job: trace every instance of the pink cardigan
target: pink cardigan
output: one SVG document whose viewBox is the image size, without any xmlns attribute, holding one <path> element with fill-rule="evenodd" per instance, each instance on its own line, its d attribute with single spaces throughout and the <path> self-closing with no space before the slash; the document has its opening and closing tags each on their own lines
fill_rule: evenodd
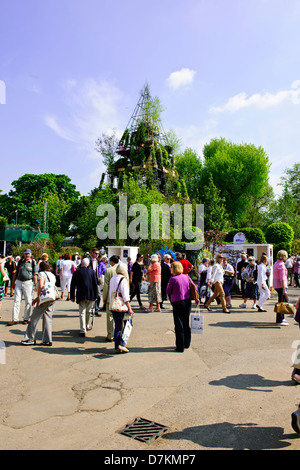
<svg viewBox="0 0 300 470">
<path fill-rule="evenodd" d="M 281 282 L 283 281 L 284 283 L 284 287 L 288 288 L 287 287 L 287 269 L 283 261 L 282 260 L 278 260 L 274 263 L 273 270 L 273 286 L 275 289 L 282 288 L 282 286 Z"/>
<path fill-rule="evenodd" d="M 155 263 L 151 263 L 147 271 L 149 275 L 149 282 L 161 282 L 161 267 L 159 263 L 157 262 L 153 262 Z"/>
</svg>

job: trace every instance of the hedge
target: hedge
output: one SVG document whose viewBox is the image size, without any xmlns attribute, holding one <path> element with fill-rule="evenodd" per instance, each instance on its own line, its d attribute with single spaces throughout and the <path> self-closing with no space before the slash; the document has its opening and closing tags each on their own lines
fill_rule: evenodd
<svg viewBox="0 0 300 470">
<path fill-rule="evenodd" d="M 245 236 L 248 244 L 264 244 L 266 243 L 266 239 L 264 234 L 263 231 L 259 228 L 248 227 L 248 228 L 237 229 L 233 229 L 229 231 L 225 238 L 225 241 L 229 243 L 234 241 L 233 240 L 234 236 L 238 233 L 244 233 Z"/>
</svg>

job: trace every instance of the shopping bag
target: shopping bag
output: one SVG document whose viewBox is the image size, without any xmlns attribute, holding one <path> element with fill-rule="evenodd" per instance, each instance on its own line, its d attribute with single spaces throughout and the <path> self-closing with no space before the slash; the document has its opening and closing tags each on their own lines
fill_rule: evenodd
<svg viewBox="0 0 300 470">
<path fill-rule="evenodd" d="M 150 282 L 144 281 L 143 281 L 141 285 L 140 291 L 142 294 L 146 294 L 148 293 L 149 283 Z"/>
<path fill-rule="evenodd" d="M 122 339 L 126 345 L 129 339 L 132 329 L 133 325 L 132 324 L 132 320 L 130 319 L 125 322 L 122 334 Z"/>
<path fill-rule="evenodd" d="M 56 285 L 52 284 L 51 283 L 48 276 L 46 272 L 45 272 L 48 282 L 45 281 L 44 285 L 40 293 L 39 299 L 39 303 L 40 305 L 48 303 L 55 301 L 59 298 L 59 293 L 57 288 Z"/>
<path fill-rule="evenodd" d="M 198 306 L 193 314 L 191 314 L 191 333 L 194 334 L 203 334 L 204 320 L 204 316 L 200 314 L 200 309 Z"/>
</svg>

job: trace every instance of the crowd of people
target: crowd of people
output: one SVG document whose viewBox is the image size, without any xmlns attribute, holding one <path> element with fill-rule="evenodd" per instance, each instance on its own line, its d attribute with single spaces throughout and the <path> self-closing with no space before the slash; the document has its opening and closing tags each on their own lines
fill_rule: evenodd
<svg viewBox="0 0 300 470">
<path fill-rule="evenodd" d="M 45 252 L 36 262 L 30 249 L 25 249 L 22 258 L 0 257 L 0 309 L 3 297 L 8 294 L 8 288 L 10 284 L 10 296 L 14 296 L 12 319 L 7 326 L 19 323 L 21 301 L 23 296 L 25 301 L 23 323 L 28 325 L 23 344 L 34 344 L 39 320 L 43 317 L 43 345 L 52 345 L 52 318 L 55 302 L 58 298 L 58 290 L 54 299 L 42 304 L 39 299 L 43 290 L 60 287 L 60 300 L 66 295 L 66 301 L 77 302 L 79 310 L 80 336 L 84 337 L 92 327 L 91 320 L 94 316 L 102 316 L 102 311 L 106 312 L 107 341 L 114 342 L 116 351 L 128 352 L 126 345 L 122 343 L 122 328 L 126 320 L 133 314 L 131 303 L 135 296 L 140 309 L 146 312 L 161 312 L 165 307 L 164 302 L 169 300 L 172 306 L 174 319 L 176 351 L 182 352 L 190 346 L 191 337 L 189 323 L 191 308 L 191 275 L 195 270 L 193 264 L 187 260 L 185 254 L 178 253 L 175 260 L 167 252 L 161 260 L 158 254 L 145 257 L 139 253 L 134 263 L 128 256 L 126 265 L 116 255 L 112 256 L 108 259 L 104 249 L 93 248 L 90 253 L 71 255 L 67 253 L 59 258 L 54 266 L 50 266 L 48 256 Z M 273 287 L 278 295 L 278 302 L 288 302 L 287 290 L 289 285 L 299 286 L 300 257 L 289 255 L 282 250 L 277 253 L 277 260 L 271 268 L 267 255 L 264 252 L 257 263 L 254 257 L 242 252 L 234 265 L 228 262 L 228 257 L 218 252 L 215 259 L 203 258 L 197 271 L 199 299 L 195 299 L 196 305 L 204 299 L 204 307 L 210 312 L 212 302 L 216 300 L 222 307 L 224 313 L 230 313 L 232 288 L 236 282 L 243 301 L 239 308 L 246 308 L 248 299 L 253 301 L 252 308 L 260 312 L 265 312 L 264 304 L 270 297 L 269 277 L 272 269 L 273 277 Z M 112 310 L 112 306 L 117 290 L 126 306 L 122 312 Z M 141 298 L 141 288 L 145 283 L 148 296 L 149 306 L 143 305 Z M 276 324 L 284 326 L 289 324 L 279 310 L 276 314 Z M 293 377 L 300 382 L 300 371 L 295 369 Z M 34 291 L 37 295 L 33 300 Z M 31 315 L 32 306 L 35 307 Z"/>
<path fill-rule="evenodd" d="M 123 323 L 134 314 L 130 305 L 135 295 L 140 308 L 146 312 L 159 311 L 165 308 L 164 301 L 171 299 L 173 310 L 176 341 L 176 350 L 181 352 L 190 346 L 189 316 L 191 311 L 191 302 L 190 283 L 194 283 L 188 275 L 194 266 L 180 253 L 174 261 L 168 253 L 161 259 L 157 253 L 147 257 L 146 261 L 140 253 L 134 263 L 128 256 L 126 264 L 121 262 L 118 256 L 107 257 L 106 253 L 95 248 L 81 256 L 77 253 L 72 256 L 68 253 L 60 257 L 54 266 L 50 266 L 48 254 L 44 253 L 39 260 L 35 260 L 31 251 L 28 247 L 24 252 L 22 258 L 0 257 L 0 302 L 7 294 L 10 286 L 10 296 L 14 296 L 12 319 L 6 325 L 11 326 L 20 323 L 20 310 L 22 297 L 25 303 L 22 323 L 28 325 L 22 345 L 35 345 L 39 320 L 43 319 L 42 345 L 52 346 L 52 320 L 55 304 L 58 299 L 63 300 L 66 293 L 66 301 L 77 302 L 79 309 L 80 336 L 85 337 L 87 331 L 92 330 L 91 315 L 102 316 L 102 311 L 106 312 L 107 341 L 114 341 L 116 351 L 129 352 L 122 338 Z M 114 297 L 118 291 L 126 307 L 123 312 L 113 310 Z M 141 285 L 144 281 L 147 286 L 149 306 L 143 306 L 141 299 Z M 52 297 L 45 295 L 51 291 Z M 60 287 L 60 295 L 56 288 Z M 42 295 L 47 302 L 41 300 Z"/>
</svg>

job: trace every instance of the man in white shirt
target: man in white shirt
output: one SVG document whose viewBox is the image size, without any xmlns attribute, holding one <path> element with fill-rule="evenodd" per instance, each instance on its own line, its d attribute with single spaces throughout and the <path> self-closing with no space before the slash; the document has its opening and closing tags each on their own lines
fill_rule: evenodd
<svg viewBox="0 0 300 470">
<path fill-rule="evenodd" d="M 214 300 L 219 296 L 220 296 L 221 303 L 224 313 L 230 313 L 226 306 L 225 298 L 225 294 L 223 288 L 224 277 L 223 260 L 223 254 L 218 254 L 216 258 L 216 262 L 213 267 L 212 270 L 210 283 L 214 286 L 214 293 L 212 297 L 206 302 L 205 306 L 207 310 L 211 311 L 210 307 L 210 303 Z"/>
</svg>

